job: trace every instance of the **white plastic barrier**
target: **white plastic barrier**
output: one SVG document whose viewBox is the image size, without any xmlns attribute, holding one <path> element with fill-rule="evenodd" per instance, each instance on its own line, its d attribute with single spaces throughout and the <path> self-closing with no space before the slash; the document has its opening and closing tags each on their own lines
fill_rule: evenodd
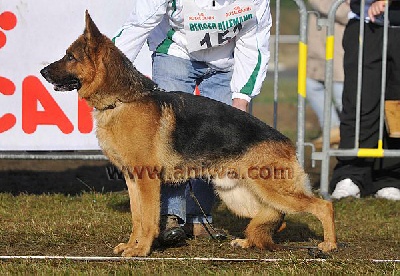
<svg viewBox="0 0 400 276">
<path fill-rule="evenodd" d="M 99 149 L 89 108 L 84 101 L 79 100 L 76 92 L 55 92 L 50 84 L 45 81 L 40 74 L 40 69 L 63 56 L 67 47 L 81 34 L 84 28 L 84 14 L 87 9 L 102 33 L 111 38 L 130 13 L 134 2 L 130 0 L 117 0 L 113 1 L 101 0 L 59 0 L 55 1 L 41 0 L 22 0 L 16 1 L 0 0 L 0 151 L 51 150 L 94 150 Z M 145 45 L 135 63 L 138 69 L 147 75 L 151 76 L 151 54 Z"/>
</svg>

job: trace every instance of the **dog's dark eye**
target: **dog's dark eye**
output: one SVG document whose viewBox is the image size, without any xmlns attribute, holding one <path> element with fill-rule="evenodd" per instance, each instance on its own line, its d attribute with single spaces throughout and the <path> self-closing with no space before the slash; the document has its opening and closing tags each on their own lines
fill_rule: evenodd
<svg viewBox="0 0 400 276">
<path fill-rule="evenodd" d="M 76 60 L 74 56 L 70 53 L 67 53 L 66 55 L 66 59 L 69 61 L 75 61 Z"/>
</svg>

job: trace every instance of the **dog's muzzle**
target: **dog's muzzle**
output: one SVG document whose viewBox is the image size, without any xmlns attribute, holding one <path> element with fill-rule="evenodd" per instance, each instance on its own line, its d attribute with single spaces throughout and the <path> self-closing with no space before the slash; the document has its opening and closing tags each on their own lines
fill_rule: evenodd
<svg viewBox="0 0 400 276">
<path fill-rule="evenodd" d="M 41 75 L 50 83 L 54 85 L 54 90 L 57 91 L 71 91 L 75 89 L 79 90 L 81 88 L 81 84 L 79 80 L 79 79 L 72 75 L 66 75 L 61 78 L 57 78 L 52 75 L 48 65 L 40 71 Z"/>
</svg>

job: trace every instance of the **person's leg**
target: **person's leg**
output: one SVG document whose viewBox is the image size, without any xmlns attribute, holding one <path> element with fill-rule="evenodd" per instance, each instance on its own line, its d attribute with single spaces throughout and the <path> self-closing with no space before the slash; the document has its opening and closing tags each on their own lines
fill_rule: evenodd
<svg viewBox="0 0 400 276">
<path fill-rule="evenodd" d="M 317 117 L 321 128 L 322 129 L 325 123 L 324 116 L 324 109 L 325 87 L 325 83 L 321 81 L 318 81 L 307 77 L 306 87 L 307 91 L 307 98 L 308 102 L 311 106 Z M 331 122 L 330 141 L 331 145 L 337 145 L 340 139 L 339 134 L 339 126 L 340 122 L 339 119 L 338 112 L 335 107 L 335 99 L 336 98 L 332 97 L 331 112 Z M 316 148 L 322 148 L 323 142 L 323 137 L 322 135 L 317 138 L 312 141 L 312 142 Z M 337 87 L 334 82 L 333 89 L 333 97 L 336 93 L 335 92 Z"/>
<path fill-rule="evenodd" d="M 213 205 L 215 201 L 215 195 L 213 185 L 201 179 L 194 179 L 190 180 L 191 186 L 186 186 L 186 212 L 187 210 L 186 219 L 186 223 L 205 223 L 209 222 L 212 223 L 212 217 L 211 213 Z M 192 198 L 192 192 L 196 199 L 196 200 Z M 200 204 L 201 208 L 197 205 Z M 203 217 L 205 213 L 206 217 Z"/>
<path fill-rule="evenodd" d="M 400 157 L 393 157 L 391 158 L 384 158 L 376 160 L 374 171 L 374 180 L 371 189 L 371 193 L 376 193 L 376 197 L 381 197 L 389 199 L 400 200 Z M 386 91 L 385 95 L 387 100 L 400 100 L 400 53 L 398 50 L 400 46 L 400 29 L 396 28 L 389 28 L 388 54 Z M 400 139 L 385 137 L 384 142 L 384 149 L 400 149 Z"/>
<path fill-rule="evenodd" d="M 154 82 L 162 89 L 166 90 L 167 92 L 172 91 L 180 91 L 188 93 L 193 93 L 196 83 L 196 76 L 191 61 L 164 54 L 154 53 L 153 58 L 152 77 Z M 179 224 L 183 224 L 186 219 L 186 197 L 185 195 L 186 185 L 174 186 L 176 185 L 162 185 L 161 190 L 161 215 L 174 215 L 179 217 Z"/>
<path fill-rule="evenodd" d="M 375 193 L 382 189 L 389 187 L 392 187 L 400 190 L 400 157 L 391 157 L 389 158 L 380 158 L 375 160 L 373 175 L 373 183 L 371 189 L 371 193 Z M 386 137 L 384 140 L 384 149 L 400 149 L 400 139 L 396 138 L 392 138 Z"/>
<path fill-rule="evenodd" d="M 307 93 L 307 100 L 311 106 L 317 117 L 321 128 L 324 124 L 324 106 L 325 86 L 324 82 L 318 81 L 307 77 L 306 87 Z M 341 82 L 334 82 L 333 85 L 332 97 L 331 124 L 331 128 L 339 126 L 340 122 L 338 114 L 338 111 L 341 111 L 341 105 L 343 85 Z M 336 104 L 339 99 L 340 105 Z"/>
<path fill-rule="evenodd" d="M 372 148 L 377 147 L 379 123 L 379 111 L 381 78 L 382 42 L 381 37 L 376 33 L 380 31 L 373 29 L 370 24 L 366 24 L 365 29 L 364 51 L 362 89 L 361 114 L 359 144 L 360 148 Z M 346 28 L 343 38 L 343 44 L 345 52 L 344 61 L 344 69 L 345 77 L 343 93 L 343 109 L 341 114 L 340 135 L 340 148 L 349 149 L 354 147 L 355 134 L 357 83 L 359 22 L 355 20 L 351 20 Z M 361 195 L 367 195 L 372 184 L 372 160 L 353 157 L 338 157 L 338 163 L 334 170 L 330 186 L 333 191 L 337 183 L 345 179 L 350 179 L 361 189 Z"/>
<path fill-rule="evenodd" d="M 190 195 L 189 188 L 193 191 L 207 217 L 208 221 L 212 222 L 211 211 L 215 198 L 214 191 L 212 185 L 200 179 L 190 179 L 191 188 L 187 185 L 173 186 L 167 185 L 163 185 L 161 191 L 161 215 L 171 214 L 178 216 L 180 224 L 187 223 L 205 223 L 204 215 L 197 204 Z M 163 54 L 153 54 L 153 80 L 163 89 L 167 91 L 180 91 L 188 93 L 193 93 L 196 85 L 199 81 L 208 82 L 210 73 L 215 71 L 210 69 L 205 63 L 187 60 Z M 217 80 L 210 82 L 209 88 L 200 85 L 200 89 L 208 92 L 211 86 L 218 87 Z M 206 93 L 206 96 L 219 100 L 223 100 L 228 103 L 227 97 L 231 98 L 231 94 L 227 96 L 223 97 L 221 95 L 213 97 Z"/>
<path fill-rule="evenodd" d="M 332 99 L 333 103 L 332 110 L 332 127 L 336 126 L 337 127 L 341 126 L 340 125 L 340 118 L 339 114 L 341 113 L 342 109 L 342 104 L 343 86 L 343 82 L 335 81 L 333 83 Z"/>
<path fill-rule="evenodd" d="M 166 90 L 167 92 L 174 91 L 181 91 L 187 93 L 193 93 L 196 85 L 197 74 L 195 69 L 191 61 L 165 54 L 158 53 L 154 53 L 152 57 L 153 61 L 152 66 L 152 78 L 155 83 L 162 89 Z"/>
<path fill-rule="evenodd" d="M 202 70 L 204 73 L 199 84 L 200 95 L 231 105 L 232 101 L 232 93 L 230 89 L 230 81 L 232 76 L 232 72 L 220 72 L 210 68 L 205 71 Z M 212 185 L 200 179 L 191 179 L 192 190 L 199 202 L 204 212 L 207 216 L 207 221 L 212 222 L 211 212 L 215 199 L 215 193 Z M 190 196 L 189 186 L 186 191 L 187 203 L 186 207 L 187 211 L 187 223 L 206 223 L 203 213 L 194 199 Z"/>
<path fill-rule="evenodd" d="M 232 105 L 232 92 L 230 88 L 230 82 L 232 78 L 232 71 L 217 71 L 213 69 L 208 69 L 206 73 L 203 77 L 201 82 L 199 85 L 200 95 L 222 102 L 229 105 Z"/>
<path fill-rule="evenodd" d="M 315 113 L 319 122 L 321 129 L 324 124 L 324 94 L 325 92 L 324 83 L 310 78 L 307 78 L 306 83 L 306 87 L 307 95 L 306 93 L 307 100 L 311 106 L 311 107 Z"/>
</svg>

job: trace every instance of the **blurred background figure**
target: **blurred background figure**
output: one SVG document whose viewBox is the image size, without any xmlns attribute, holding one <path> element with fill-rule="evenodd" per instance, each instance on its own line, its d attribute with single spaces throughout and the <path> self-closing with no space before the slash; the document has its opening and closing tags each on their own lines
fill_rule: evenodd
<svg viewBox="0 0 400 276">
<path fill-rule="evenodd" d="M 326 46 L 326 28 L 318 28 L 317 23 L 318 18 L 316 13 L 310 13 L 308 31 L 308 49 L 307 72 L 307 100 L 316 114 L 321 128 L 324 124 L 324 105 L 325 83 Z M 348 2 L 341 5 L 337 11 L 335 21 L 334 69 L 333 84 L 333 96 L 331 109 L 332 109 L 330 140 L 331 146 L 338 145 L 340 140 L 340 130 L 339 132 L 340 119 L 339 115 L 342 109 L 342 96 L 344 75 L 343 68 L 343 54 L 342 39 L 345 27 L 348 21 L 348 15 L 350 11 L 350 7 Z M 326 17 L 331 7 L 335 0 L 308 0 L 312 10 L 318 12 L 321 17 Z M 321 136 L 312 141 L 316 148 L 322 148 L 323 137 Z"/>
<path fill-rule="evenodd" d="M 359 148 L 378 148 L 378 143 L 382 143 L 380 148 L 387 149 L 400 149 L 400 139 L 391 138 L 384 131 L 383 141 L 379 141 L 379 122 L 381 115 L 380 111 L 383 57 L 382 53 L 384 45 L 383 35 L 384 31 L 384 15 L 385 5 L 389 4 L 389 22 L 387 47 L 386 82 L 385 100 L 400 100 L 400 1 L 383 1 L 365 0 L 365 12 L 364 32 L 361 95 Z M 330 187 L 332 191 L 332 198 L 337 199 L 348 197 L 360 197 L 372 195 L 381 198 L 393 200 L 400 200 L 400 158 L 396 157 L 372 158 L 362 158 L 341 156 L 337 158 L 338 162 L 333 172 Z M 360 39 L 360 18 L 361 0 L 351 0 L 351 18 L 346 27 L 343 38 L 344 56 L 344 70 L 345 74 L 343 94 L 343 107 L 341 115 L 340 134 L 340 143 L 339 148 L 344 149 L 355 148 L 355 136 L 357 101 L 358 71 L 358 54 Z"/>
</svg>

